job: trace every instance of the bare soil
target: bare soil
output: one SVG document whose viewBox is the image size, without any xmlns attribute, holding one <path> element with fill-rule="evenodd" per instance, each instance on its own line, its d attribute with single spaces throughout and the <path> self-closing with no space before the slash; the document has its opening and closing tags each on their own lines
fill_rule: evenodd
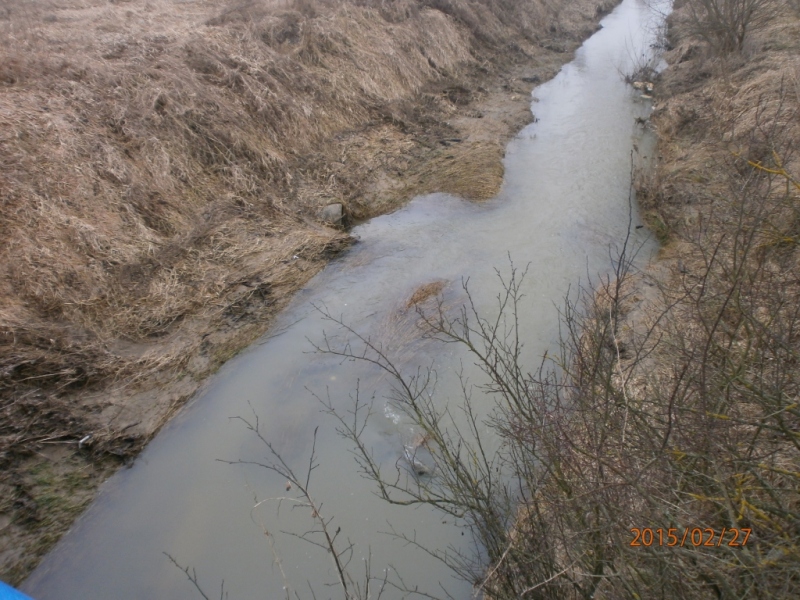
<svg viewBox="0 0 800 600">
<path fill-rule="evenodd" d="M 323 225 L 319 211 L 329 203 L 343 203 L 350 223 L 394 210 L 417 194 L 442 190 L 477 201 L 495 196 L 502 182 L 504 147 L 509 138 L 531 119 L 529 93 L 535 84 L 553 76 L 614 2 L 609 0 L 539 2 L 398 0 L 390 4 L 366 1 L 239 2 L 223 7 L 210 0 L 192 2 L 72 0 L 0 1 L 0 470 L 0 579 L 20 583 L 91 501 L 98 485 L 135 455 L 219 366 L 265 332 L 296 290 L 353 242 L 345 229 Z"/>
</svg>

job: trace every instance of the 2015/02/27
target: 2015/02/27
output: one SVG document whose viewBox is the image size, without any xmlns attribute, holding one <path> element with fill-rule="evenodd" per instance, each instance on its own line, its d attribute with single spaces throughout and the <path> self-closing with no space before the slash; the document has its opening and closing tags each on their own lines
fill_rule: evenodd
<svg viewBox="0 0 800 600">
<path fill-rule="evenodd" d="M 751 533 L 751 528 L 724 528 L 719 532 L 712 528 L 685 527 L 680 538 L 678 528 L 661 529 L 641 528 L 633 528 L 629 531 L 634 535 L 634 539 L 630 542 L 630 546 L 637 547 L 649 547 L 654 545 L 672 547 L 676 546 L 685 547 L 687 540 L 693 546 L 719 547 L 723 543 L 726 533 L 731 533 L 727 546 L 740 547 L 746 545 Z M 741 535 L 743 540 L 739 542 Z"/>
</svg>

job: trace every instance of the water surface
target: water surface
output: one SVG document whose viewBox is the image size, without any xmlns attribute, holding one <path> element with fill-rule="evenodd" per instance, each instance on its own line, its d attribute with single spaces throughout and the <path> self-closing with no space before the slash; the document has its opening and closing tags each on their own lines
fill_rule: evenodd
<svg viewBox="0 0 800 600">
<path fill-rule="evenodd" d="M 523 303 L 523 334 L 533 363 L 557 338 L 557 309 L 569 287 L 610 270 L 609 247 L 622 242 L 628 229 L 631 151 L 635 143 L 643 155 L 650 150 L 635 117 L 646 117 L 650 108 L 619 77 L 652 42 L 652 14 L 641 0 L 624 0 L 554 79 L 535 90 L 532 108 L 538 121 L 525 128 L 507 147 L 505 187 L 495 200 L 479 205 L 441 194 L 417 198 L 400 211 L 371 220 L 354 231 L 361 242 L 317 276 L 281 316 L 272 333 L 223 367 L 207 387 L 162 430 L 131 467 L 106 482 L 92 506 L 24 584 L 24 591 L 42 600 L 170 598 L 176 600 L 200 598 L 185 576 L 167 560 L 164 551 L 194 569 L 210 597 L 216 597 L 222 580 L 232 599 L 282 598 L 287 585 L 309 598 L 307 579 L 320 598 L 339 597 L 329 557 L 320 549 L 280 533 L 281 529 L 301 534 L 313 525 L 310 513 L 271 503 L 253 512 L 254 499 L 285 495 L 285 480 L 254 467 L 232 466 L 217 460 L 260 460 L 265 448 L 234 417 L 258 413 L 264 435 L 293 467 L 304 470 L 316 426 L 320 466 L 312 476 L 312 491 L 324 504 L 324 510 L 356 545 L 352 564 L 358 573 L 369 556 L 375 573 L 395 567 L 407 580 L 434 594 L 445 588 L 456 598 L 468 598 L 471 590 L 429 556 L 382 533 L 393 526 L 433 548 L 464 547 L 468 540 L 449 520 L 430 510 L 388 506 L 375 496 L 371 484 L 358 476 L 347 442 L 336 436 L 333 423 L 308 390 L 326 394 L 345 411 L 358 382 L 366 394 L 377 390 L 379 411 L 364 434 L 379 459 L 391 467 L 414 432 L 380 398 L 388 382 L 373 369 L 309 352 L 325 331 L 335 331 L 312 306 L 323 306 L 365 334 L 381 341 L 407 370 L 433 363 L 440 375 L 436 401 L 456 403 L 461 393 L 453 373 L 465 358 L 454 346 L 405 345 L 414 338 L 413 320 L 404 311 L 405 303 L 419 285 L 436 279 L 449 282 L 444 295 L 453 303 L 463 299 L 460 282 L 468 277 L 480 309 L 490 312 L 499 289 L 494 267 L 507 272 L 509 254 L 519 266 L 530 264 Z M 272 532 L 285 579 L 262 529 Z"/>
</svg>

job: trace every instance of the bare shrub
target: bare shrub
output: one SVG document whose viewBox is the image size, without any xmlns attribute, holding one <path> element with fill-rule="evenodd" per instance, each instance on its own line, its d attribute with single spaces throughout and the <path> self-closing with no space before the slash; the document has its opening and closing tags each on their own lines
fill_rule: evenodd
<svg viewBox="0 0 800 600">
<path fill-rule="evenodd" d="M 643 304 L 635 281 L 643 277 L 632 268 L 632 249 L 623 243 L 612 276 L 583 291 L 580 302 L 568 302 L 563 312 L 561 349 L 534 371 L 522 359 L 523 342 L 517 335 L 523 273 L 513 268 L 502 284 L 496 315 L 480 315 L 465 285 L 468 302 L 458 315 L 420 310 L 429 337 L 465 346 L 486 377 L 479 383 L 464 382 L 460 416 L 449 401 L 431 395 L 437 374 L 428 369 L 404 374 L 382 348 L 333 317 L 328 317 L 352 336 L 346 347 L 324 342 L 319 351 L 376 364 L 396 381 L 387 397 L 422 431 L 436 467 L 412 482 L 383 472 L 359 437 L 369 410 L 359 399 L 347 418 L 326 405 L 357 449 L 359 467 L 386 501 L 401 505 L 426 504 L 464 519 L 488 557 L 488 568 L 471 556 L 450 553 L 441 559 L 491 598 L 669 597 L 674 598 L 793 598 L 798 594 L 800 521 L 800 457 L 797 354 L 800 343 L 800 298 L 796 287 L 798 232 L 795 216 L 800 198 L 800 183 L 782 166 L 791 146 L 774 127 L 754 133 L 754 145 L 769 143 L 774 151 L 769 162 L 742 159 L 729 189 L 690 241 L 694 258 L 671 283 L 649 280 L 659 300 Z M 497 451 L 482 433 L 488 425 L 502 440 Z M 489 418 L 479 417 L 478 402 L 494 406 Z"/>
<path fill-rule="evenodd" d="M 686 3 L 689 7 L 693 25 L 692 32 L 706 42 L 719 53 L 724 54 L 741 50 L 748 34 L 762 28 L 777 16 L 782 6 L 778 0 L 690 0 Z"/>
</svg>

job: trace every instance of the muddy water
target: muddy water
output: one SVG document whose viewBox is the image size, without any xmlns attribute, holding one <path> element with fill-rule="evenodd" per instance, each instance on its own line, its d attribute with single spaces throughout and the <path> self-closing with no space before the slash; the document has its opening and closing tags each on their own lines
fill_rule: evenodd
<svg viewBox="0 0 800 600">
<path fill-rule="evenodd" d="M 324 502 L 323 510 L 356 546 L 351 566 L 358 575 L 369 557 L 374 574 L 395 568 L 407 582 L 436 595 L 444 586 L 455 598 L 468 598 L 471 590 L 430 557 L 384 533 L 392 527 L 435 549 L 443 550 L 449 545 L 468 550 L 468 539 L 451 521 L 430 510 L 388 506 L 372 494 L 372 485 L 358 476 L 347 442 L 339 438 L 311 392 L 327 393 L 340 410 L 347 410 L 358 381 L 363 394 L 376 393 L 376 414 L 365 432 L 365 439 L 388 469 L 397 462 L 414 431 L 393 412 L 383 397 L 388 382 L 373 369 L 309 352 L 325 331 L 337 333 L 312 306 L 322 306 L 385 345 L 406 371 L 433 363 L 441 377 L 435 400 L 455 404 L 461 393 L 453 373 L 464 357 L 454 347 L 415 343 L 413 321 L 403 308 L 418 285 L 434 280 L 446 280 L 445 299 L 453 304 L 464 300 L 460 282 L 468 277 L 480 308 L 491 313 L 498 284 L 494 268 L 507 272 L 509 254 L 517 265 L 530 264 L 523 303 L 523 333 L 529 358 L 534 362 L 557 338 L 557 309 L 569 287 L 610 270 L 609 247 L 621 242 L 628 228 L 630 155 L 634 144 L 645 157 L 653 141 L 644 138 L 634 118 L 647 116 L 650 107 L 619 76 L 651 43 L 653 15 L 640 0 L 624 0 L 556 78 L 535 90 L 532 107 L 538 121 L 525 128 L 507 148 L 505 186 L 497 199 L 477 206 L 443 194 L 417 198 L 402 210 L 357 227 L 358 245 L 316 277 L 279 320 L 272 334 L 226 365 L 202 392 L 161 432 L 135 463 L 106 483 L 94 504 L 23 586 L 28 593 L 43 600 L 168 598 L 189 600 L 201 597 L 164 553 L 194 568 L 209 597 L 217 597 L 223 579 L 231 598 L 282 598 L 285 585 L 310 598 L 309 583 L 320 598 L 339 597 L 329 557 L 324 551 L 280 531 L 300 534 L 312 527 L 311 512 L 269 502 L 253 511 L 254 500 L 286 495 L 285 480 L 253 466 L 232 466 L 218 460 L 261 460 L 265 448 L 234 417 L 258 414 L 263 434 L 293 467 L 304 470 L 316 426 L 319 467 L 312 474 L 311 492 Z M 262 528 L 273 532 L 274 552 Z M 654 248 L 646 243 L 643 257 Z"/>
</svg>

